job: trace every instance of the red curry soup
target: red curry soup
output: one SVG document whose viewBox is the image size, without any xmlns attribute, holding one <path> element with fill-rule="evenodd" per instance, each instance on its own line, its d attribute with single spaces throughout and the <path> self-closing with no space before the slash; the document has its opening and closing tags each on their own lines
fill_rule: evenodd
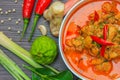
<svg viewBox="0 0 120 80">
<path fill-rule="evenodd" d="M 69 16 L 69 20 L 67 22 L 65 26 L 64 33 L 64 35 L 62 35 L 62 48 L 65 56 L 67 60 L 74 70 L 79 74 L 91 80 L 114 80 L 118 78 L 120 78 L 120 3 L 116 0 L 92 0 L 92 1 L 81 6 L 79 8 L 73 12 L 71 16 Z"/>
</svg>

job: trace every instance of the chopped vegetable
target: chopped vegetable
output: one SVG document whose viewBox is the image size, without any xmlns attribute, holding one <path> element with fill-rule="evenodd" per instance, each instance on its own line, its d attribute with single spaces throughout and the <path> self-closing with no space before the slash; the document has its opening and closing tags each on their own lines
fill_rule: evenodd
<svg viewBox="0 0 120 80">
<path fill-rule="evenodd" d="M 31 19 L 32 11 L 34 6 L 35 0 L 24 0 L 23 5 L 23 21 L 24 23 L 23 30 L 22 34 L 21 39 L 23 38 L 29 23 L 30 17 Z"/>
<path fill-rule="evenodd" d="M 78 26 L 75 22 L 71 22 L 69 25 L 67 35 L 70 36 L 74 36 L 75 37 L 79 35 L 80 26 L 79 28 Z"/>
<path fill-rule="evenodd" d="M 55 58 L 57 54 L 57 46 L 54 40 L 47 36 L 41 36 L 37 38 L 33 41 L 30 51 L 30 52 L 32 55 L 34 60 L 39 63 L 42 64 L 48 64 L 52 63 Z"/>
<path fill-rule="evenodd" d="M 44 11 L 49 5 L 52 1 L 53 0 L 38 0 L 35 11 L 35 15 L 33 24 L 31 33 L 30 34 L 29 40 L 27 41 L 30 41 L 31 40 L 36 27 L 38 21 L 40 17 L 43 13 Z"/>
<path fill-rule="evenodd" d="M 0 48 L 0 63 L 12 76 L 17 80 L 32 80 L 18 67 L 16 63 L 11 60 L 8 56 L 4 54 L 4 53 Z"/>
<path fill-rule="evenodd" d="M 49 8 L 50 9 L 48 9 L 44 12 L 44 16 L 46 19 L 47 20 L 50 22 L 50 29 L 53 36 L 58 37 L 59 33 L 60 26 L 63 19 L 64 13 L 64 3 L 63 3 L 59 1 L 54 1 L 56 2 L 53 2 Z"/>
</svg>

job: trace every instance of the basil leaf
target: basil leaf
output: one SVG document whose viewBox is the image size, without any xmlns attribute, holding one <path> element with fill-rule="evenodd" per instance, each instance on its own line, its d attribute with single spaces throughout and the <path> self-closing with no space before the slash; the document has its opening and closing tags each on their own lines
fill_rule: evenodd
<svg viewBox="0 0 120 80">
<path fill-rule="evenodd" d="M 67 71 L 64 71 L 56 75 L 50 76 L 51 75 L 47 75 L 47 80 L 73 80 L 73 76 L 71 72 L 69 70 L 65 70 Z M 35 78 L 31 80 L 46 80 L 46 79 L 38 76 L 34 74 L 35 75 L 31 77 Z M 42 72 L 43 73 L 46 71 Z M 41 74 L 41 73 L 40 72 L 40 74 Z"/>
<path fill-rule="evenodd" d="M 49 77 L 49 80 L 60 80 L 54 77 Z"/>
<path fill-rule="evenodd" d="M 36 68 L 36 70 L 35 68 L 36 72 L 41 73 L 39 74 L 45 75 L 52 76 L 56 74 L 51 70 L 47 68 Z"/>
<path fill-rule="evenodd" d="M 55 73 L 49 69 L 47 68 L 35 68 L 35 70 L 33 74 L 35 74 L 31 77 L 34 78 L 31 80 L 54 80 L 51 78 L 48 77 L 51 76 L 55 75 Z M 36 74 L 36 73 L 46 76 L 45 78 Z"/>
<path fill-rule="evenodd" d="M 33 72 L 32 79 L 33 80 L 73 80 L 73 76 L 71 72 L 68 70 L 66 70 L 58 74 L 55 74 L 51 69 L 47 68 L 34 68 L 27 66 L 23 66 L 26 68 L 32 71 Z"/>
<path fill-rule="evenodd" d="M 53 77 L 45 76 L 47 77 L 40 77 L 40 76 L 35 74 L 34 72 L 32 75 L 32 80 L 60 80 Z"/>
<path fill-rule="evenodd" d="M 66 70 L 54 76 L 52 76 L 52 77 L 56 78 L 52 80 L 58 80 L 56 79 L 61 80 L 73 80 L 73 76 L 71 72 L 68 70 Z"/>
<path fill-rule="evenodd" d="M 41 80 L 39 76 L 34 73 L 32 73 L 32 80 Z"/>
</svg>

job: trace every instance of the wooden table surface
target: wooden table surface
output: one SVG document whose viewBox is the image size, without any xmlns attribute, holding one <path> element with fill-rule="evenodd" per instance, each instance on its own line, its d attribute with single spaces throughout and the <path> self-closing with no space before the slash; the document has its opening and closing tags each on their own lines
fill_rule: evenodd
<svg viewBox="0 0 120 80">
<path fill-rule="evenodd" d="M 2 15 L 0 11 L 0 31 L 4 32 L 5 34 L 15 42 L 24 48 L 28 50 L 29 50 L 32 42 L 31 42 L 28 42 L 27 40 L 29 36 L 31 29 L 31 27 L 33 19 L 34 16 L 32 16 L 31 21 L 27 30 L 27 32 L 24 38 L 21 42 L 19 42 L 20 36 L 21 35 L 17 32 L 19 31 L 21 32 L 23 27 L 22 12 L 22 6 L 23 0 L 18 0 L 18 2 L 17 3 L 13 2 L 16 0 L 0 0 L 0 8 L 4 9 L 2 10 L 3 14 Z M 9 51 L 4 48 L 0 46 L 0 50 L 1 49 L 13 60 L 19 65 L 24 72 L 30 76 L 31 74 L 31 72 L 23 68 L 22 64 L 27 64 L 18 57 Z M 67 69 L 67 68 L 64 63 L 62 59 L 61 58 L 60 54 L 59 53 L 54 63 L 50 65 L 57 69 L 61 71 Z M 15 80 L 4 68 L 0 65 L 0 80 Z M 48 34 L 47 35 L 51 37 L 58 42 L 58 38 L 54 37 L 51 35 L 48 22 L 47 23 L 43 17 L 41 17 L 38 23 L 38 25 L 42 24 L 46 26 L 48 31 Z M 36 28 L 35 35 L 34 34 L 33 39 L 32 41 L 36 38 L 36 37 L 41 35 L 40 31 Z M 5 11 L 12 10 L 15 9 L 16 11 L 14 12 L 10 12 L 12 13 L 4 14 L 7 12 Z M 22 20 L 17 24 L 16 25 L 16 20 L 17 22 L 19 18 L 20 19 Z M 4 23 L 1 23 L 1 20 L 4 20 Z M 67 0 L 62 0 L 60 1 L 64 2 Z M 11 18 L 11 21 L 7 20 L 10 18 Z M 7 29 L 10 28 L 11 28 L 11 30 Z M 76 77 L 73 79 L 76 80 Z M 52 0 L 54 1 L 56 0 Z M 34 15 L 34 13 L 32 14 Z"/>
</svg>

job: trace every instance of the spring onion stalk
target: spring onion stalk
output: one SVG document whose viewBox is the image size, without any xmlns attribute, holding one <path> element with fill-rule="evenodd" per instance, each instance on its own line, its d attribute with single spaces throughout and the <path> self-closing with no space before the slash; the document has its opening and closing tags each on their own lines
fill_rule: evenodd
<svg viewBox="0 0 120 80">
<path fill-rule="evenodd" d="M 21 47 L 17 44 L 11 40 L 2 32 L 0 32 L 0 46 L 2 46 L 9 50 L 19 57 L 26 62 L 35 68 L 42 68 L 44 67 L 34 61 L 31 54 L 26 50 L 25 49 Z M 46 67 L 50 68 L 53 72 L 58 73 L 60 73 L 58 71 L 50 66 L 48 67 L 47 65 Z"/>
<path fill-rule="evenodd" d="M 0 64 L 2 64 L 5 69 L 17 80 L 31 80 L 21 69 L 17 66 L 15 62 L 14 62 L 6 55 L 4 53 L 1 49 L 0 52 Z"/>
</svg>

